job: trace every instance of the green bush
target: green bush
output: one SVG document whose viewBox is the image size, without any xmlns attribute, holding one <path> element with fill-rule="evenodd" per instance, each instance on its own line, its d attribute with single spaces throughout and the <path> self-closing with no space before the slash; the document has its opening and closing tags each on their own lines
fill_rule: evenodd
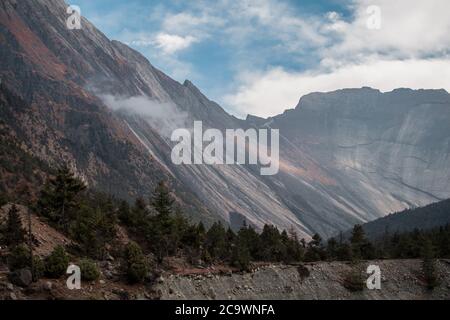
<svg viewBox="0 0 450 320">
<path fill-rule="evenodd" d="M 32 267 L 33 280 L 35 280 L 35 281 L 43 277 L 45 273 L 45 266 L 44 262 L 41 258 L 37 256 L 33 256 L 33 269 Z"/>
<path fill-rule="evenodd" d="M 422 270 L 427 289 L 432 291 L 435 287 L 439 286 L 440 282 L 435 259 L 429 259 L 422 261 Z"/>
<path fill-rule="evenodd" d="M 237 243 L 233 249 L 231 259 L 231 265 L 241 270 L 242 271 L 249 271 L 250 265 L 250 253 L 248 247 L 242 244 Z"/>
<path fill-rule="evenodd" d="M 125 249 L 125 265 L 127 278 L 130 283 L 138 283 L 143 281 L 147 275 L 149 271 L 148 265 L 145 256 L 144 256 L 140 247 L 136 242 L 130 242 Z"/>
<path fill-rule="evenodd" d="M 364 282 L 361 271 L 357 268 L 353 268 L 346 276 L 343 283 L 344 287 L 348 290 L 352 292 L 356 292 L 363 291 L 365 283 Z"/>
<path fill-rule="evenodd" d="M 30 263 L 30 252 L 28 248 L 24 245 L 20 245 L 15 247 L 11 250 L 11 251 L 8 257 L 8 265 L 10 270 L 13 271 L 24 268 L 29 267 Z"/>
<path fill-rule="evenodd" d="M 58 278 L 65 274 L 67 270 L 69 263 L 69 258 L 65 250 L 62 246 L 57 246 L 50 255 L 46 258 L 45 265 L 45 274 L 50 278 Z"/>
<path fill-rule="evenodd" d="M 89 259 L 84 259 L 79 262 L 79 266 L 81 271 L 81 276 L 82 280 L 89 281 L 93 281 L 98 280 L 100 276 L 100 272 L 95 262 Z"/>
<path fill-rule="evenodd" d="M 302 281 L 310 276 L 310 272 L 308 268 L 304 265 L 302 264 L 298 266 L 297 270 L 300 277 Z"/>
</svg>

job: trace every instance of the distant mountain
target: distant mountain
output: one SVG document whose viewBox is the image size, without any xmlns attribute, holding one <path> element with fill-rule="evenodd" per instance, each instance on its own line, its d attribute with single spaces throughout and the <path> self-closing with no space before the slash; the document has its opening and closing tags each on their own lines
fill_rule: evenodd
<svg viewBox="0 0 450 320">
<path fill-rule="evenodd" d="M 302 97 L 297 107 L 278 116 L 264 120 L 273 128 L 278 128 L 283 138 L 280 156 L 283 170 L 273 178 L 273 186 L 290 208 L 308 228 L 329 236 L 332 229 L 347 229 L 356 223 L 363 223 L 406 208 L 423 206 L 450 197 L 450 95 L 444 90 L 421 90 L 399 89 L 385 93 L 369 88 L 356 89 L 346 89 L 328 93 L 313 93 Z"/>
<path fill-rule="evenodd" d="M 0 188 L 7 191 L 17 189 L 13 178 L 22 175 L 21 183 L 39 186 L 46 166 L 54 167 L 65 160 L 91 186 L 130 200 L 138 196 L 147 197 L 160 179 L 168 180 L 185 212 L 193 219 L 209 223 L 217 219 L 235 225 L 244 220 L 258 228 L 268 222 L 286 230 L 293 227 L 301 237 L 308 237 L 317 231 L 327 237 L 339 230 L 346 230 L 356 223 L 364 223 L 381 217 L 386 213 L 423 205 L 450 197 L 450 96 L 445 90 L 419 90 L 399 89 L 385 94 L 370 88 L 340 90 L 328 93 L 315 93 L 302 97 L 297 107 L 278 116 L 267 119 L 250 116 L 244 121 L 229 115 L 217 104 L 206 97 L 189 81 L 178 83 L 156 68 L 141 54 L 117 41 L 111 41 L 84 18 L 81 30 L 68 30 L 66 26 L 66 4 L 61 0 L 39 0 L 27 1 L 3 0 L 0 5 L 0 131 L 4 145 L 0 159 L 10 166 L 1 167 Z M 191 128 L 195 120 L 202 120 L 205 128 L 278 128 L 281 134 L 280 173 L 274 176 L 261 176 L 256 166 L 241 166 L 173 165 L 170 155 L 173 144 L 169 138 L 172 130 L 179 127 Z M 26 163 L 32 174 L 24 174 L 19 165 L 11 166 L 11 162 Z M 14 148 L 9 148 L 6 141 L 14 141 Z"/>
<path fill-rule="evenodd" d="M 401 233 L 413 231 L 414 229 L 427 230 L 450 224 L 450 199 L 428 205 L 424 207 L 412 209 L 406 209 L 401 212 L 393 213 L 373 221 L 367 223 L 362 226 L 369 239 L 376 239 L 382 237 L 386 232 L 392 234 L 397 232 Z M 346 234 L 350 234 L 349 230 Z"/>
</svg>

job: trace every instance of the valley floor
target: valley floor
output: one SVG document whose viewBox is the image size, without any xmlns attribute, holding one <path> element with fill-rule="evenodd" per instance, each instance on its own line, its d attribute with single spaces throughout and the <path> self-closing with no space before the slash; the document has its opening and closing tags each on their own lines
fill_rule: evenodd
<svg viewBox="0 0 450 320">
<path fill-rule="evenodd" d="M 381 272 L 381 290 L 370 290 L 365 287 L 363 291 L 351 292 L 342 285 L 351 268 L 350 264 L 343 262 L 324 262 L 304 264 L 309 271 L 309 275 L 305 275 L 304 269 L 294 265 L 266 264 L 255 268 L 252 272 L 244 273 L 220 269 L 194 270 L 190 273 L 164 272 L 153 285 L 141 285 L 129 286 L 121 282 L 104 278 L 98 281 L 89 283 L 83 282 L 81 290 L 67 290 L 65 279 L 55 280 L 43 279 L 27 288 L 20 288 L 9 283 L 6 272 L 0 271 L 0 299 L 90 299 L 107 300 L 134 299 L 145 300 L 149 299 L 180 300 L 192 299 L 197 300 L 235 300 L 242 299 L 246 300 L 325 299 L 339 300 L 364 299 L 403 300 L 431 299 L 450 300 L 450 260 L 441 259 L 437 264 L 440 277 L 440 285 L 431 291 L 427 290 L 421 276 L 421 260 L 388 260 L 364 262 L 362 266 L 364 270 L 369 265 L 379 265 Z"/>
</svg>

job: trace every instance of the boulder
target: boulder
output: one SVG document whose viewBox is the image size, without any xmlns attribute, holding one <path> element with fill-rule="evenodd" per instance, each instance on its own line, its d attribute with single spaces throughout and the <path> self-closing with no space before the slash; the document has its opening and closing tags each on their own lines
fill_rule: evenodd
<svg viewBox="0 0 450 320">
<path fill-rule="evenodd" d="M 27 287 L 32 283 L 33 279 L 31 271 L 29 269 L 23 268 L 25 269 L 20 269 L 15 271 L 10 274 L 10 281 L 14 284 L 21 287 Z"/>
</svg>

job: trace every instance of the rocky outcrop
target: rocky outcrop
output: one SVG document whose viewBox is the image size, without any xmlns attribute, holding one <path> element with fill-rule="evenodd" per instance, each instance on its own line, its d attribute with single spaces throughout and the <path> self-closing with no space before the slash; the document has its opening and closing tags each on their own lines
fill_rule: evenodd
<svg viewBox="0 0 450 320">
<path fill-rule="evenodd" d="M 432 291 L 426 289 L 421 277 L 421 260 L 386 260 L 365 262 L 364 266 L 371 264 L 379 266 L 381 271 L 381 290 L 370 290 L 366 288 L 361 292 L 351 292 L 343 286 L 344 279 L 351 269 L 350 265 L 346 263 L 336 262 L 329 263 L 325 262 L 305 265 L 309 271 L 309 275 L 305 275 L 297 266 L 272 265 L 261 267 L 250 273 L 231 273 L 227 275 L 168 275 L 156 286 L 162 295 L 162 299 L 208 299 L 229 300 L 242 299 L 247 300 L 302 299 L 310 300 L 321 299 L 383 299 L 387 300 L 418 299 L 450 299 L 450 260 L 441 260 L 438 265 L 441 282 L 439 286 Z"/>
<path fill-rule="evenodd" d="M 450 107 L 450 95 L 444 90 L 418 90 L 400 89 L 385 93 L 369 88 L 340 90 L 328 93 L 314 93 L 303 97 L 295 109 L 267 120 L 272 128 L 279 128 L 283 145 L 281 149 L 282 173 L 272 178 L 273 186 L 292 210 L 305 225 L 326 235 L 331 235 L 333 229 L 349 228 L 356 223 L 363 223 L 406 208 L 423 206 L 450 197 Z"/>
</svg>

